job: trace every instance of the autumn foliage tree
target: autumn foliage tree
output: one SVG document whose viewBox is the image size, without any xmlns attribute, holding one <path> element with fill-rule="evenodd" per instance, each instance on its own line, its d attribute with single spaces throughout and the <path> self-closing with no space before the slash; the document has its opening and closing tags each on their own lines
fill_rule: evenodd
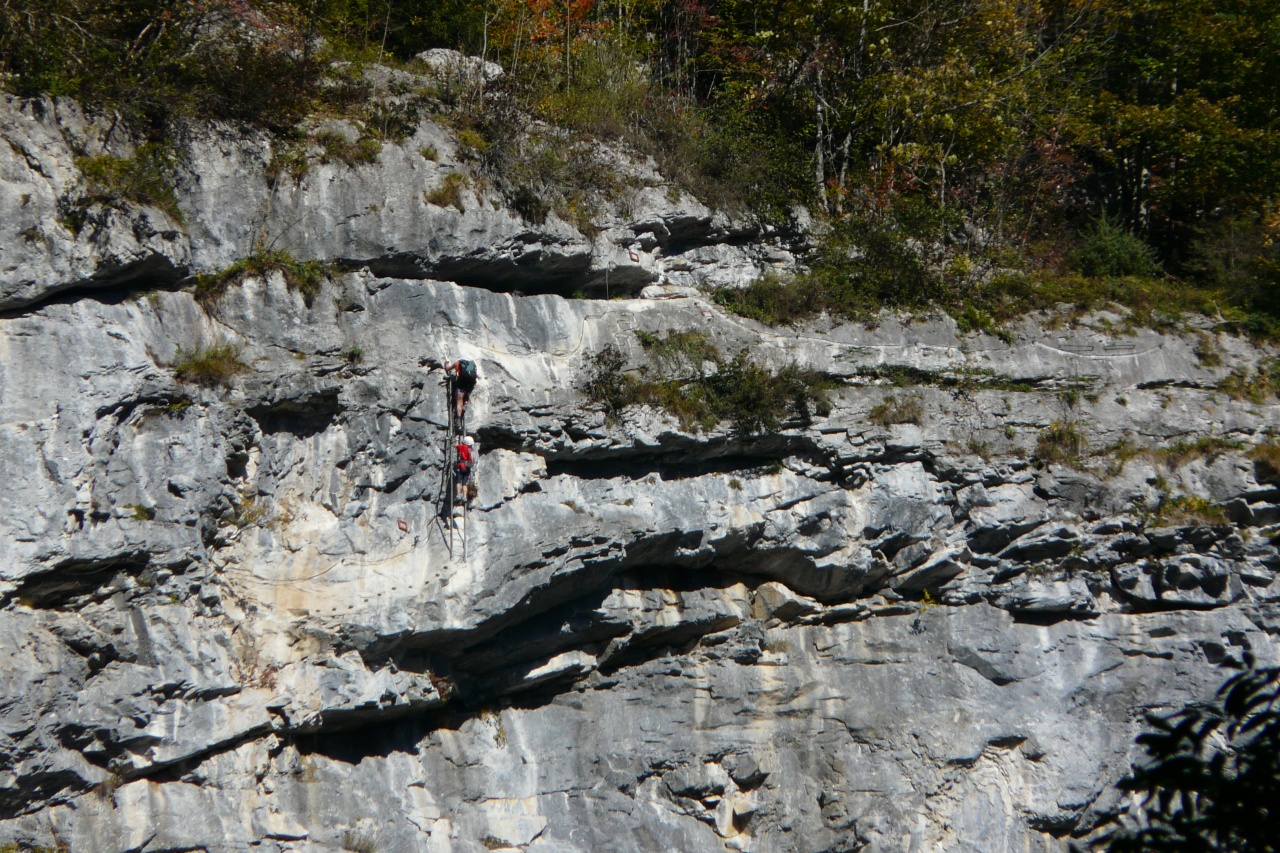
<svg viewBox="0 0 1280 853">
<path fill-rule="evenodd" d="M 409 62 L 423 48 L 455 47 L 503 64 L 508 73 L 491 97 L 470 100 L 462 123 L 511 135 L 518 114 L 557 126 L 581 140 L 609 140 L 654 157 L 669 180 L 715 205 L 783 224 L 801 204 L 830 226 L 814 266 L 833 283 L 848 279 L 850 250 L 870 252 L 895 267 L 855 300 L 896 304 L 967 299 L 1002 269 L 1066 271 L 1104 220 L 1155 251 L 1153 270 L 1201 291 L 1231 317 L 1248 316 L 1255 332 L 1280 329 L 1280 3 L 1254 0 L 787 0 L 766 4 L 736 0 L 221 0 L 8 0 L 0 4 L 0 84 L 15 94 L 70 96 L 151 124 L 159 134 L 174 115 L 230 118 L 286 131 L 316 106 L 332 62 Z M 562 156 L 549 172 L 574 173 Z M 1106 289 L 1116 299 L 1132 286 Z"/>
</svg>

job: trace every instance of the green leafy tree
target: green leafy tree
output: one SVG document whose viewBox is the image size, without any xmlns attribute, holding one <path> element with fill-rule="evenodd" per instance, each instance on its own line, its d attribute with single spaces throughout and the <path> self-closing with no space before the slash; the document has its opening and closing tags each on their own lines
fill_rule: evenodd
<svg viewBox="0 0 1280 853">
<path fill-rule="evenodd" d="M 75 98 L 91 107 L 106 107 L 156 138 L 162 137 L 172 116 L 188 115 L 249 121 L 276 128 L 289 128 L 306 110 L 319 68 L 303 40 L 293 8 L 284 6 L 262 9 L 228 0 L 11 0 L 0 5 L 0 79 L 22 96 L 50 95 Z"/>
<path fill-rule="evenodd" d="M 1177 258 L 1196 225 L 1253 208 L 1275 195 L 1280 172 L 1280 144 L 1276 131 L 1276 106 L 1280 99 L 1280 3 L 1243 0 L 1101 0 L 1101 13 L 1085 34 L 1089 48 L 1078 69 L 1076 139 L 1094 174 L 1096 200 L 1130 227 L 1146 232 L 1168 256 Z"/>
<path fill-rule="evenodd" d="M 1231 677 L 1207 706 L 1191 706 L 1169 717 L 1148 717 L 1155 730 L 1139 736 L 1138 743 L 1145 747 L 1149 760 L 1120 782 L 1120 787 L 1135 794 L 1139 805 L 1136 825 L 1114 830 L 1104 842 L 1107 853 L 1274 853 L 1280 849 L 1280 668 L 1256 668 L 1251 657 L 1248 668 Z"/>
</svg>

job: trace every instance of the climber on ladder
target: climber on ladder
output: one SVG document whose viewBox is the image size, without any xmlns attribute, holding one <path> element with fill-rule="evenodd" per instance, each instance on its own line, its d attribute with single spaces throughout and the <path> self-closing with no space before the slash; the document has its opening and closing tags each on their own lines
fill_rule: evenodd
<svg viewBox="0 0 1280 853">
<path fill-rule="evenodd" d="M 446 379 L 452 386 L 452 405 L 458 431 L 462 431 L 465 415 L 465 408 L 476 385 L 478 378 L 477 366 L 473 361 L 464 359 L 443 363 L 430 358 L 426 363 L 432 369 L 440 368 L 445 371 Z"/>
<path fill-rule="evenodd" d="M 471 435 L 464 435 L 458 442 L 455 448 L 454 476 L 455 494 L 454 504 L 455 512 L 465 509 L 468 505 L 470 500 L 471 480 L 478 451 L 478 447 Z"/>
<path fill-rule="evenodd" d="M 445 439 L 444 470 L 437 499 L 438 509 L 435 520 L 440 523 L 451 558 L 455 532 L 461 533 L 463 559 L 467 558 L 466 507 L 475 491 L 472 481 L 479 448 L 472 436 L 465 434 L 465 409 L 479 377 L 475 362 L 464 359 L 443 363 L 433 358 L 424 358 L 419 362 L 431 370 L 442 369 L 445 374 L 444 381 L 447 391 L 448 426 Z M 453 519 L 454 515 L 461 515 L 462 529 L 458 531 Z"/>
</svg>

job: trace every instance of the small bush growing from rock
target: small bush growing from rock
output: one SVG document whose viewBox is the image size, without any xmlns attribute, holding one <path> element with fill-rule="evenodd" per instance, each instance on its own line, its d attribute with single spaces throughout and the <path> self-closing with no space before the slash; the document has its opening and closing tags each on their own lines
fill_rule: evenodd
<svg viewBox="0 0 1280 853">
<path fill-rule="evenodd" d="M 1156 518 L 1159 523 L 1176 525 L 1221 524 L 1226 522 L 1225 512 L 1221 507 L 1206 499 L 1198 496 L 1178 496 L 1162 500 L 1156 511 Z"/>
<path fill-rule="evenodd" d="M 620 200 L 624 192 L 620 176 L 610 161 L 602 156 L 596 143 L 553 129 L 536 126 L 527 128 L 521 115 L 496 113 L 484 115 L 484 137 L 473 131 L 459 131 L 460 154 L 476 160 L 482 173 L 526 221 L 539 224 L 552 212 L 590 236 L 596 231 L 593 220 L 605 202 Z"/>
<path fill-rule="evenodd" d="M 1150 246 L 1107 216 L 1102 216 L 1082 233 L 1083 244 L 1073 258 L 1077 267 L 1087 276 L 1094 277 L 1119 276 L 1151 276 L 1159 273 L 1159 266 L 1155 253 Z"/>
<path fill-rule="evenodd" d="M 1216 345 L 1213 337 L 1205 333 L 1200 333 L 1194 352 L 1201 366 L 1206 367 L 1216 367 L 1222 364 L 1221 354 Z"/>
<path fill-rule="evenodd" d="M 177 158 L 170 147 L 156 143 L 149 143 L 138 147 L 132 157 L 124 158 L 107 154 L 76 158 L 76 165 L 84 176 L 87 195 L 81 204 L 98 203 L 108 206 L 117 206 L 126 201 L 154 207 L 163 211 L 175 221 L 181 222 L 182 218 L 174 187 Z"/>
<path fill-rule="evenodd" d="M 1273 440 L 1265 444 L 1258 445 L 1251 449 L 1249 454 L 1255 465 L 1255 475 L 1258 481 L 1273 484 L 1280 484 L 1280 444 Z"/>
<path fill-rule="evenodd" d="M 365 128 L 362 136 L 397 142 L 412 136 L 417 129 L 421 120 L 421 102 L 416 97 L 400 101 L 371 101 L 364 106 L 361 116 Z"/>
<path fill-rule="evenodd" d="M 784 325 L 803 321 L 831 309 L 829 297 L 813 279 L 803 278 L 792 280 L 784 279 L 776 275 L 767 275 L 745 288 L 723 288 L 715 292 L 714 300 L 734 313 L 771 325 Z"/>
<path fill-rule="evenodd" d="M 966 443 L 965 448 L 968 452 L 985 460 L 990 459 L 992 455 L 992 450 L 989 444 L 980 440 L 975 437 L 970 437 Z"/>
<path fill-rule="evenodd" d="M 489 147 L 489 142 L 476 130 L 469 128 L 462 128 L 457 133 L 457 140 L 461 155 L 465 157 L 477 157 Z"/>
<path fill-rule="evenodd" d="M 719 351 L 706 335 L 696 330 L 670 331 L 662 336 L 649 332 L 637 331 L 636 335 L 650 360 L 649 369 L 664 379 L 693 379 L 702 377 L 704 365 L 709 362 L 718 365 L 721 359 Z"/>
<path fill-rule="evenodd" d="M 620 421 L 622 409 L 636 401 L 635 377 L 623 372 L 625 359 L 620 351 L 611 344 L 595 355 L 591 362 L 589 374 L 578 388 L 592 401 L 602 405 L 607 419 L 615 422 Z"/>
<path fill-rule="evenodd" d="M 207 304 L 220 298 L 231 285 L 237 284 L 250 277 L 264 278 L 272 272 L 280 272 L 283 276 L 287 286 L 301 293 L 306 304 L 310 306 L 322 283 L 331 277 L 334 267 L 327 262 L 316 260 L 300 261 L 287 252 L 280 250 L 260 250 L 214 274 L 198 277 L 195 290 L 197 299 Z"/>
<path fill-rule="evenodd" d="M 673 332 L 661 337 L 641 332 L 641 343 L 651 355 L 650 363 L 640 369 L 645 378 L 623 372 L 624 358 L 612 344 L 595 357 L 590 373 L 580 388 L 592 400 L 603 405 L 609 420 L 620 421 L 622 409 L 634 404 L 646 404 L 678 417 L 684 429 L 709 429 L 723 421 L 729 421 L 737 433 L 748 434 L 777 431 L 787 417 L 810 418 L 813 413 L 826 414 L 831 410 L 827 392 L 835 385 L 822 374 L 790 365 L 774 372 L 752 361 L 744 350 L 727 362 L 700 332 Z M 712 369 L 703 372 L 709 362 Z"/>
<path fill-rule="evenodd" d="M 191 398 L 184 396 L 178 396 L 164 404 L 164 411 L 171 416 L 178 416 L 193 405 Z"/>
<path fill-rule="evenodd" d="M 445 176 L 442 185 L 424 194 L 424 198 L 427 203 L 440 207 L 452 206 L 460 212 L 464 212 L 462 193 L 469 183 L 465 175 L 454 172 Z"/>
<path fill-rule="evenodd" d="M 124 506 L 123 509 L 128 510 L 129 517 L 138 521 L 150 521 L 155 519 L 155 510 L 142 504 L 130 504 Z"/>
<path fill-rule="evenodd" d="M 835 384 L 818 372 L 788 365 L 775 372 L 755 363 L 742 351 L 729 364 L 722 364 L 718 373 L 706 380 L 718 399 L 715 410 L 719 418 L 730 420 L 738 433 L 776 432 L 783 419 L 793 415 L 807 422 L 814 414 L 827 415 L 831 408 L 827 393 Z"/>
<path fill-rule="evenodd" d="M 300 182 L 309 170 L 310 166 L 305 143 L 297 140 L 289 141 L 277 141 L 272 144 L 272 157 L 267 165 L 265 173 L 269 183 L 274 186 L 282 175 L 288 174 L 296 183 Z"/>
<path fill-rule="evenodd" d="M 232 524 L 239 528 L 245 528 L 253 526 L 266 526 L 269 521 L 270 507 L 264 502 L 259 500 L 254 495 L 243 499 L 230 519 Z"/>
<path fill-rule="evenodd" d="M 1217 389 L 1236 399 L 1243 399 L 1260 405 L 1266 402 L 1268 398 L 1280 396 L 1280 360 L 1273 360 L 1268 363 L 1260 364 L 1255 372 L 1245 368 L 1238 368 L 1216 385 Z"/>
<path fill-rule="evenodd" d="M 1044 464 L 1057 463 L 1078 466 L 1086 446 L 1086 442 L 1076 423 L 1072 421 L 1059 421 L 1053 423 L 1038 436 L 1035 452 L 1035 458 Z"/>
<path fill-rule="evenodd" d="M 551 208 L 545 199 L 533 189 L 524 185 L 520 185 L 511 192 L 511 206 L 525 220 L 534 224 L 543 224 Z"/>
<path fill-rule="evenodd" d="M 868 414 L 868 420 L 873 423 L 885 427 L 895 424 L 909 423 L 919 425 L 923 423 L 924 414 L 921 397 L 914 395 L 908 395 L 900 399 L 891 395 L 872 408 Z"/>
<path fill-rule="evenodd" d="M 314 139 L 321 147 L 321 163 L 339 162 L 351 167 L 359 165 L 376 163 L 382 148 L 382 142 L 373 136 L 363 135 L 353 142 L 349 140 L 341 134 L 333 132 L 323 132 L 315 135 Z"/>
<path fill-rule="evenodd" d="M 239 358 L 240 348 L 231 342 L 188 350 L 179 348 L 173 368 L 176 378 L 182 381 L 209 386 L 224 384 L 234 376 L 249 369 Z"/>
<path fill-rule="evenodd" d="M 714 402 L 700 383 L 692 382 L 686 383 L 675 380 L 655 381 L 644 381 L 636 380 L 633 386 L 634 402 L 664 411 L 678 419 L 683 429 L 700 431 L 714 428 L 720 419 L 715 410 Z"/>
<path fill-rule="evenodd" d="M 377 163 L 385 141 L 399 141 L 412 134 L 419 120 L 419 106 L 413 102 L 402 104 L 367 103 L 353 113 L 350 104 L 343 103 L 342 86 L 329 87 L 329 94 L 335 101 L 332 106 L 340 108 L 354 119 L 358 119 L 359 133 L 354 140 L 339 132 L 328 130 L 312 133 L 292 132 L 289 139 L 274 142 L 272 158 L 266 169 L 266 177 L 274 185 L 283 174 L 288 174 L 298 183 L 309 170 L 315 147 L 319 148 L 319 160 L 323 165 L 335 162 L 351 167 Z M 419 150 L 426 159 L 436 160 L 435 148 L 425 147 Z M 352 96 L 356 101 L 368 95 L 360 84 L 353 84 L 359 93 Z"/>
</svg>

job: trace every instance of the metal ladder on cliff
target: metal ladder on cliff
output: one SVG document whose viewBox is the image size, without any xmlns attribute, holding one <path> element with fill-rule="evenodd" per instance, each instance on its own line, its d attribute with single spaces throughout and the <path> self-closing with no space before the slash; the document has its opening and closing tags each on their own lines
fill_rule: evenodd
<svg viewBox="0 0 1280 853">
<path fill-rule="evenodd" d="M 446 391 L 446 405 L 448 424 L 443 456 L 444 463 L 440 489 L 436 501 L 437 510 L 435 521 L 440 524 L 442 537 L 451 560 L 455 553 L 455 532 L 461 543 L 463 560 L 467 560 L 467 502 L 463 501 L 460 530 L 454 519 L 456 488 L 455 474 L 457 436 L 465 431 L 465 422 L 456 421 L 455 396 L 455 379 L 447 373 L 442 383 Z"/>
</svg>

